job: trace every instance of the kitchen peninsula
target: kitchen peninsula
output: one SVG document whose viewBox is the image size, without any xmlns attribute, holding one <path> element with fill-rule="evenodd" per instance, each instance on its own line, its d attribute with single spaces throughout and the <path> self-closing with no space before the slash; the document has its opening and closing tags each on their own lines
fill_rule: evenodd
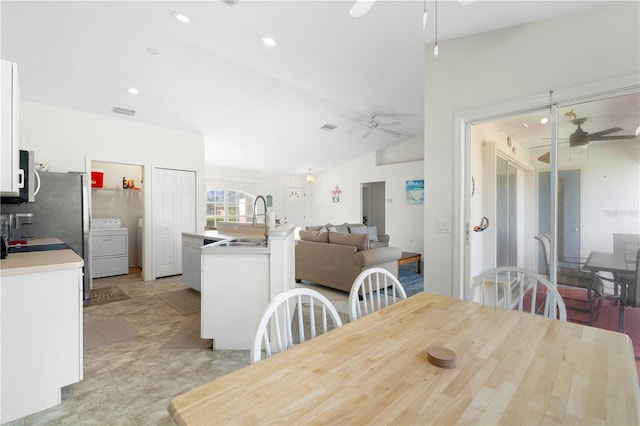
<svg viewBox="0 0 640 426">
<path fill-rule="evenodd" d="M 83 284 L 82 274 L 83 260 L 72 249 L 39 250 L 45 248 L 59 248 L 64 246 L 60 240 L 54 239 L 30 240 L 24 249 L 35 251 L 9 252 L 7 257 L 0 261 L 0 379 L 1 383 L 0 404 L 0 423 L 5 423 L 45 409 L 61 403 L 61 388 L 83 379 L 83 330 L 82 326 Z"/>
<path fill-rule="evenodd" d="M 260 318 L 269 302 L 275 295 L 295 287 L 295 273 L 294 256 L 295 244 L 294 235 L 295 225 L 280 225 L 269 230 L 265 242 L 265 226 L 237 223 L 218 223 L 218 231 L 203 231 L 203 234 L 184 233 L 182 238 L 200 239 L 198 241 L 211 240 L 211 244 L 200 246 L 201 278 L 201 338 L 214 338 L 214 348 L 218 350 L 248 350 L 252 341 Z M 183 275 L 185 266 L 183 261 Z"/>
</svg>

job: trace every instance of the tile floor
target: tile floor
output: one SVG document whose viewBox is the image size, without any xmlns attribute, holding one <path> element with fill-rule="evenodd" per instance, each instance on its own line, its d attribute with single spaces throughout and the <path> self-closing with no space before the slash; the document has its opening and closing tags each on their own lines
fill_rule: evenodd
<svg viewBox="0 0 640 426">
<path fill-rule="evenodd" d="M 248 364 L 248 351 L 226 351 L 159 349 L 191 316 L 183 316 L 153 294 L 185 287 L 178 277 L 164 278 L 149 282 L 142 281 L 140 270 L 136 268 L 127 276 L 111 277 L 94 280 L 94 288 L 116 285 L 129 296 L 128 300 L 84 308 L 84 323 L 123 316 L 139 334 L 136 338 L 118 343 L 84 351 L 84 379 L 80 382 L 63 388 L 61 405 L 14 421 L 9 425 L 49 425 L 54 424 L 75 425 L 174 425 L 166 409 L 171 397 Z"/>
<path fill-rule="evenodd" d="M 154 295 L 162 292 L 187 288 L 180 280 L 180 276 L 163 278 L 148 282 L 143 282 L 139 268 L 132 268 L 130 275 L 95 279 L 94 288 L 116 285 L 131 298 L 127 300 L 84 308 L 84 323 L 121 317 L 125 318 L 138 333 L 137 338 L 84 351 L 84 380 L 62 389 L 62 404 L 6 424 L 11 426 L 20 425 L 174 425 L 166 409 L 172 397 L 249 364 L 249 351 L 213 351 L 209 349 L 159 349 L 183 325 L 194 316 L 181 314 Z M 319 290 L 333 302 L 339 311 L 348 313 L 348 295 L 318 286 L 308 285 Z"/>
</svg>

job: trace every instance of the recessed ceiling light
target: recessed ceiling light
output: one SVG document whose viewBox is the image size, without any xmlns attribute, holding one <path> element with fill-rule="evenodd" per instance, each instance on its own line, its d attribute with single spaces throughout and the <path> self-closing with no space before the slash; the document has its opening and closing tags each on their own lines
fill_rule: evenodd
<svg viewBox="0 0 640 426">
<path fill-rule="evenodd" d="M 262 37 L 261 39 L 266 46 L 273 47 L 279 44 L 278 40 L 275 39 L 270 37 Z"/>
<path fill-rule="evenodd" d="M 149 55 L 153 55 L 154 56 L 159 54 L 159 50 L 158 49 L 153 47 L 150 47 L 146 49 L 146 51 Z"/>
<path fill-rule="evenodd" d="M 550 120 L 547 117 L 543 117 L 540 122 L 542 123 L 540 124 L 545 124 Z"/>
<path fill-rule="evenodd" d="M 129 87 L 127 90 L 128 93 L 135 95 L 139 94 L 139 90 L 137 88 L 133 87 Z"/>
<path fill-rule="evenodd" d="M 529 128 L 528 124 L 526 123 L 522 123 L 525 128 Z"/>
<path fill-rule="evenodd" d="M 179 21 L 183 23 L 191 23 L 192 21 L 192 19 L 190 17 L 179 12 L 172 12 L 172 16 Z"/>
</svg>

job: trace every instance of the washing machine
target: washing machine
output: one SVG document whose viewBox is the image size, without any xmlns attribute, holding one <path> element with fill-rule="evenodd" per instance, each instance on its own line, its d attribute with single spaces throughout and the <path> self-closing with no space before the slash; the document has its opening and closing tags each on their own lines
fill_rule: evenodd
<svg viewBox="0 0 640 426">
<path fill-rule="evenodd" d="M 91 250 L 92 266 L 92 278 L 97 278 L 127 274 L 129 262 L 128 255 L 128 229 L 122 226 L 120 218 L 92 218 L 91 235 L 92 246 Z"/>
</svg>

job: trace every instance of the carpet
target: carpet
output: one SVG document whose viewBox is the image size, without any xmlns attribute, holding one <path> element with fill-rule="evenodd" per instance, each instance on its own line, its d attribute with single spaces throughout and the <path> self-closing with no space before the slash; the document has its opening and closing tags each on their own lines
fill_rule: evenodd
<svg viewBox="0 0 640 426">
<path fill-rule="evenodd" d="M 182 289 L 180 290 L 170 291 L 157 294 L 155 295 L 181 314 L 184 315 L 188 315 L 201 311 L 201 304 L 200 293 L 192 289 Z"/>
<path fill-rule="evenodd" d="M 160 349 L 209 349 L 213 347 L 213 339 L 201 339 L 201 318 L 199 314 L 181 327 L 175 334 L 160 347 Z"/>
<path fill-rule="evenodd" d="M 123 317 L 117 318 L 86 323 L 83 326 L 83 344 L 84 350 L 92 349 L 117 343 L 137 337 L 137 332 Z"/>
<path fill-rule="evenodd" d="M 108 287 L 100 288 L 90 290 L 90 300 L 86 306 L 92 306 L 105 304 L 113 302 L 125 300 L 129 299 L 129 296 L 124 293 L 119 287 L 115 286 Z"/>
<path fill-rule="evenodd" d="M 416 273 L 416 265 L 413 263 L 409 264 L 399 266 L 399 274 L 398 279 L 402 285 L 408 297 L 424 291 L 424 275 Z"/>
</svg>

